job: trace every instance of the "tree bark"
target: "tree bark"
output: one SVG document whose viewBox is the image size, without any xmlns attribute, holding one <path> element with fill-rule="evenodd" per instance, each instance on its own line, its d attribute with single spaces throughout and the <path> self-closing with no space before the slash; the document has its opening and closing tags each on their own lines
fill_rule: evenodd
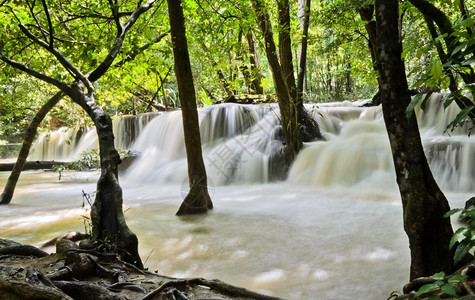
<svg viewBox="0 0 475 300">
<path fill-rule="evenodd" d="M 25 134 L 21 148 L 15 164 L 4 188 L 3 192 L 0 196 L 0 204 L 9 204 L 11 201 L 17 183 L 22 170 L 26 162 L 27 157 L 33 141 L 36 135 L 38 127 L 48 112 L 63 98 L 64 94 L 62 92 L 58 92 L 50 98 L 39 110 L 35 115 L 33 119 L 30 123 Z"/>
<path fill-rule="evenodd" d="M 251 87 L 255 92 L 257 94 L 264 94 L 264 88 L 263 90 L 261 79 L 262 79 L 262 75 L 259 69 L 260 64 L 259 61 L 259 56 L 252 32 L 246 33 L 246 37 L 249 49 L 250 54 L 251 76 L 252 76 Z"/>
<path fill-rule="evenodd" d="M 284 135 L 286 144 L 285 149 L 285 158 L 287 166 L 292 162 L 302 146 L 302 141 L 300 131 L 298 125 L 298 118 L 296 105 L 290 94 L 290 91 L 285 78 L 285 74 L 282 69 L 277 54 L 277 50 L 274 41 L 274 35 L 272 30 L 272 26 L 269 15 L 262 0 L 252 0 L 252 4 L 255 11 L 260 29 L 264 37 L 265 49 L 269 64 L 273 77 L 275 90 L 277 95 Z"/>
<path fill-rule="evenodd" d="M 368 47 L 370 51 L 373 68 L 376 72 L 378 69 L 379 59 L 377 56 L 377 45 L 376 26 L 376 22 L 373 18 L 374 10 L 374 5 L 369 5 L 368 7 L 362 8 L 357 9 L 358 14 L 359 13 L 361 20 L 365 22 L 365 29 L 368 34 Z M 377 93 L 372 100 L 373 105 L 381 105 L 380 93 L 379 89 Z M 381 85 L 379 73 L 377 77 L 378 82 L 378 86 L 382 86 Z"/>
<path fill-rule="evenodd" d="M 300 48 L 299 63 L 297 79 L 297 107 L 303 106 L 303 95 L 305 91 L 304 87 L 305 83 L 306 75 L 307 50 L 308 46 L 308 36 L 310 16 L 310 10 L 311 0 L 299 0 L 299 18 L 301 19 L 302 35 L 301 43 Z"/>
<path fill-rule="evenodd" d="M 188 168 L 188 177 L 190 190 L 176 214 L 181 215 L 206 213 L 208 210 L 214 208 L 208 192 L 206 171 L 202 156 L 201 142 L 195 92 L 186 37 L 184 19 L 181 0 L 167 0 L 175 64 L 175 71 L 179 93 L 179 97 L 181 105 L 184 134 Z"/>
<path fill-rule="evenodd" d="M 376 0 L 375 6 L 376 10 L 378 57 L 380 58 L 381 94 L 383 112 L 391 147 L 397 180 L 403 205 L 404 228 L 408 236 L 411 253 L 411 262 L 410 279 L 425 276 L 429 276 L 440 271 L 450 272 L 454 270 L 453 255 L 449 249 L 449 243 L 453 233 L 449 218 L 441 217 L 450 209 L 447 200 L 435 181 L 429 168 L 422 146 L 416 118 L 414 113 L 410 119 L 406 119 L 405 110 L 410 101 L 410 95 L 408 89 L 404 63 L 401 59 L 402 48 L 398 30 L 398 0 Z"/>
<path fill-rule="evenodd" d="M 100 163 L 101 167 L 101 174 L 97 183 L 96 196 L 91 209 L 92 233 L 93 240 L 104 242 L 110 241 L 111 250 L 117 251 L 122 256 L 124 260 L 133 264 L 139 268 L 144 268 L 138 252 L 138 240 L 136 236 L 127 226 L 122 208 L 123 201 L 121 188 L 118 179 L 118 166 L 120 163 L 120 156 L 115 148 L 112 122 L 109 116 L 95 103 L 94 92 L 90 90 L 86 95 L 81 86 L 75 84 L 68 93 L 72 100 L 83 108 L 94 122 L 99 142 Z"/>
</svg>

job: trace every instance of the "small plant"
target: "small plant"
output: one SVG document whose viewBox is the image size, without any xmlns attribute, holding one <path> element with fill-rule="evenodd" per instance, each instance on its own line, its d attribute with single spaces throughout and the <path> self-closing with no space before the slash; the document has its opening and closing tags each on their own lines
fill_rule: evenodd
<svg viewBox="0 0 475 300">
<path fill-rule="evenodd" d="M 461 208 L 451 210 L 444 215 L 445 218 L 449 217 L 458 212 L 461 211 L 459 218 L 469 225 L 465 227 L 463 226 L 456 230 L 452 237 L 449 246 L 451 250 L 457 244 L 454 256 L 454 263 L 456 264 L 462 260 L 475 246 L 475 206 L 471 205 L 467 208 L 462 210 Z"/>
<path fill-rule="evenodd" d="M 448 277 L 446 277 L 444 272 L 440 272 L 435 274 L 430 277 L 435 280 L 433 283 L 426 284 L 420 287 L 414 296 L 414 299 L 416 299 L 424 294 L 440 290 L 440 291 L 451 296 L 457 296 L 454 288 L 452 285 L 460 282 L 465 280 L 468 277 L 464 275 L 455 275 Z M 433 295 L 428 298 L 430 300 L 437 300 L 442 298 L 437 295 Z"/>
<path fill-rule="evenodd" d="M 92 195 L 88 193 L 84 192 L 84 190 L 82 190 L 83 202 L 81 206 L 84 210 L 84 215 L 82 215 L 85 232 L 85 234 L 91 236 L 92 234 L 92 221 L 90 217 L 89 216 L 93 201 L 92 200 Z"/>
<path fill-rule="evenodd" d="M 57 172 L 60 180 L 61 180 L 63 170 L 64 171 L 87 171 L 96 169 L 100 168 L 100 158 L 98 149 L 93 149 L 91 150 L 82 152 L 79 160 L 73 161 L 69 163 L 61 165 L 56 165 L 52 167 L 53 172 Z M 119 154 L 122 159 L 128 155 L 129 155 L 129 151 L 125 150 L 118 150 Z"/>
<path fill-rule="evenodd" d="M 204 107 L 210 106 L 214 104 L 211 98 L 209 97 L 204 89 L 202 89 L 201 94 L 201 102 Z"/>
</svg>

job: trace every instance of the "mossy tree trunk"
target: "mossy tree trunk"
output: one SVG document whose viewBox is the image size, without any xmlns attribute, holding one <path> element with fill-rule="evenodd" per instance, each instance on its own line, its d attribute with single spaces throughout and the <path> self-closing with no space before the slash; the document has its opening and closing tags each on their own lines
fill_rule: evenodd
<svg viewBox="0 0 475 300">
<path fill-rule="evenodd" d="M 403 206 L 404 229 L 408 235 L 411 253 L 411 263 L 410 276 L 411 280 L 421 276 L 429 276 L 440 271 L 451 272 L 454 268 L 453 255 L 449 249 L 449 244 L 453 231 L 450 223 L 450 219 L 441 217 L 449 210 L 449 203 L 435 181 L 428 165 L 423 149 L 415 115 L 407 120 L 405 112 L 410 100 L 404 64 L 401 59 L 402 45 L 399 39 L 398 20 L 398 0 L 377 0 L 375 5 L 376 11 L 378 56 L 380 60 L 381 94 L 383 112 L 391 147 L 395 170 Z"/>
<path fill-rule="evenodd" d="M 179 215 L 198 214 L 205 213 L 214 207 L 208 192 L 208 184 L 206 171 L 202 155 L 201 142 L 195 92 L 187 43 L 182 5 L 182 0 L 167 0 L 172 40 L 175 65 L 175 70 L 181 106 L 188 170 L 188 177 L 190 190 L 176 214 Z"/>
</svg>

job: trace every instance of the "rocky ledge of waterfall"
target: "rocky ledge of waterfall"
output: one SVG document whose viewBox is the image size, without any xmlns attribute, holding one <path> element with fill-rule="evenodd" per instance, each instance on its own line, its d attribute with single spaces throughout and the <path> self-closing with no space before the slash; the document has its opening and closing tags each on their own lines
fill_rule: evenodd
<svg viewBox="0 0 475 300">
<path fill-rule="evenodd" d="M 84 234 L 76 233 L 70 233 L 54 239 L 46 244 L 46 246 L 56 245 L 56 253 L 50 254 L 39 248 L 0 238 L 0 298 L 13 300 L 20 299 L 94 299 L 102 300 L 151 299 L 159 300 L 226 299 L 249 299 L 278 300 L 278 298 L 261 294 L 214 279 L 194 278 L 179 279 L 161 275 L 145 270 L 141 270 L 130 264 L 123 261 L 114 253 L 99 252 L 90 248 L 90 243 Z M 77 239 L 83 239 L 78 243 Z"/>
</svg>

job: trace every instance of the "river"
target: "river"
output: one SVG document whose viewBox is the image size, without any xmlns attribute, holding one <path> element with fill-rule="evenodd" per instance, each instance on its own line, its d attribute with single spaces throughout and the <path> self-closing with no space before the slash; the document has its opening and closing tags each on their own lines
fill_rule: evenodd
<svg viewBox="0 0 475 300">
<path fill-rule="evenodd" d="M 124 207 L 128 224 L 139 237 L 140 254 L 148 269 L 169 276 L 218 278 L 226 282 L 287 299 L 387 299 L 392 291 L 401 291 L 409 276 L 409 253 L 408 240 L 403 230 L 401 203 L 397 188 L 387 139 L 379 108 L 362 108 L 356 103 L 321 104 L 314 111 L 327 141 L 306 143 L 284 181 L 272 181 L 270 162 L 276 134 L 272 132 L 278 122 L 272 109 L 247 106 L 225 105 L 224 109 L 210 108 L 200 110 L 204 154 L 210 180 L 210 190 L 215 209 L 205 216 L 180 218 L 174 215 L 186 193 L 186 171 L 179 113 L 170 113 L 143 120 L 133 119 L 143 125 L 130 138 L 118 133 L 126 147 L 141 151 L 144 156 L 120 177 L 124 195 Z M 23 173 L 11 205 L 0 207 L 2 237 L 37 245 L 66 231 L 87 231 L 87 205 L 83 208 L 83 192 L 93 195 L 98 172 L 64 172 L 60 181 L 56 173 L 37 171 Z M 426 111 L 427 116 L 420 119 L 424 145 L 434 173 L 453 207 L 462 207 L 475 190 L 474 171 L 475 142 L 461 129 L 447 136 L 439 112 Z M 85 133 L 69 153 L 77 153 L 77 147 L 87 148 L 95 143 Z M 37 146 L 32 155 L 49 152 L 46 145 Z M 6 180 L 8 173 L 0 172 L 0 187 Z M 51 137 L 47 143 L 56 142 Z"/>
</svg>

